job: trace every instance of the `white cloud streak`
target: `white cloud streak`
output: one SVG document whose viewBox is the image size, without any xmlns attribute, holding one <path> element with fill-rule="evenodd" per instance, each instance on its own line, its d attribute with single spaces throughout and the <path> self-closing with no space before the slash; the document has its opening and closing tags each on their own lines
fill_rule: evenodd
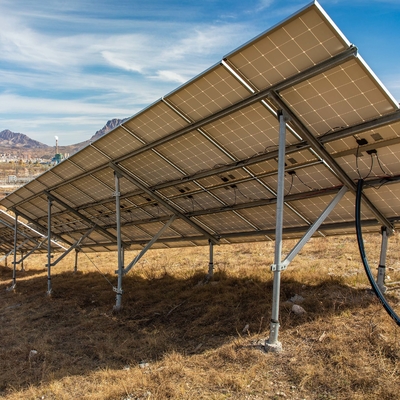
<svg viewBox="0 0 400 400">
<path fill-rule="evenodd" d="M 50 115 L 58 115 L 61 121 L 75 121 L 66 116 L 102 116 L 106 120 L 115 117 L 127 117 L 171 90 L 177 84 L 182 84 L 218 60 L 215 56 L 216 52 L 228 45 L 230 40 L 239 38 L 237 26 L 214 26 L 200 25 L 189 30 L 187 24 L 174 25 L 170 35 L 165 35 L 155 32 L 149 32 L 122 34 L 107 34 L 102 33 L 63 35 L 57 36 L 52 32 L 38 32 L 26 25 L 25 21 L 12 16 L 5 19 L 4 12 L 0 18 L 3 28 L 0 32 L 0 61 L 3 66 L 0 70 L 0 101 L 3 106 L 0 111 L 1 129 L 28 128 L 24 133 L 36 136 L 40 130 L 43 141 L 43 125 L 50 125 L 42 116 L 47 113 L 50 121 L 56 122 Z M 10 115 L 29 115 L 31 122 L 26 124 L 20 123 L 15 124 L 18 118 L 9 118 Z M 72 132 L 70 139 L 72 144 L 77 139 Z"/>
<path fill-rule="evenodd" d="M 0 130 L 7 128 L 25 133 L 38 140 L 52 142 L 55 131 L 70 132 L 68 139 L 69 143 L 81 141 L 85 125 L 88 129 L 84 135 L 87 139 L 109 119 L 116 117 L 128 117 L 190 79 L 220 60 L 222 56 L 271 25 L 269 18 L 275 22 L 307 4 L 308 0 L 291 0 L 282 5 L 274 0 L 254 0 L 243 5 L 239 1 L 227 10 L 226 6 L 220 9 L 221 13 L 213 18 L 196 19 L 198 3 L 183 7 L 177 3 L 169 8 L 160 3 L 119 2 L 112 10 L 107 0 L 89 1 L 72 0 L 65 2 L 54 0 L 39 2 L 1 0 L 0 5 L 0 67 Z M 255 26 L 253 18 L 259 13 L 262 28 Z M 394 86 L 398 94 L 398 79 L 393 78 L 394 85 L 387 84 L 390 90 Z M 123 18 L 125 11 L 129 11 L 129 16 Z M 207 5 L 219 3 L 214 0 Z M 324 0 L 328 5 L 332 0 Z"/>
</svg>

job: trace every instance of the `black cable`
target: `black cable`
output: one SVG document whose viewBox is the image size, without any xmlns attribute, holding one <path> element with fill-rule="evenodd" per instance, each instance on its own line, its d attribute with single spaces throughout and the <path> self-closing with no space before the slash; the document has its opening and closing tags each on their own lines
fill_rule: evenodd
<svg viewBox="0 0 400 400">
<path fill-rule="evenodd" d="M 291 182 L 288 192 L 284 195 L 287 196 L 290 194 L 290 193 L 292 189 L 294 181 L 294 174 L 289 175 L 291 176 Z"/>
<path fill-rule="evenodd" d="M 378 153 L 376 153 L 376 157 L 381 170 L 384 174 L 389 176 L 393 176 L 393 174 L 389 172 L 389 173 L 385 171 L 383 167 L 379 158 Z"/>
<path fill-rule="evenodd" d="M 374 161 L 373 154 L 370 154 L 371 164 L 370 169 L 367 175 L 362 179 L 365 179 L 369 177 L 373 169 Z"/>
<path fill-rule="evenodd" d="M 356 150 L 356 170 L 360 180 L 361 178 L 362 180 L 361 174 L 360 172 L 358 163 L 359 153 L 360 146 L 358 145 L 357 149 Z"/>
<path fill-rule="evenodd" d="M 385 310 L 396 323 L 400 327 L 400 319 L 399 317 L 388 303 L 382 293 L 379 287 L 375 281 L 370 268 L 368 262 L 365 251 L 361 228 L 361 202 L 363 183 L 363 179 L 360 179 L 357 184 L 356 201 L 355 212 L 356 226 L 357 240 L 361 258 L 369 281 L 374 292 L 382 304 Z"/>
<path fill-rule="evenodd" d="M 311 190 L 315 190 L 314 189 L 302 180 L 298 174 L 296 174 L 297 177 L 300 182 L 309 189 Z"/>
<path fill-rule="evenodd" d="M 245 198 L 248 199 L 253 200 L 255 199 L 250 198 L 242 192 L 239 188 L 239 187 L 236 186 L 235 188 L 239 193 L 240 194 Z"/>
</svg>

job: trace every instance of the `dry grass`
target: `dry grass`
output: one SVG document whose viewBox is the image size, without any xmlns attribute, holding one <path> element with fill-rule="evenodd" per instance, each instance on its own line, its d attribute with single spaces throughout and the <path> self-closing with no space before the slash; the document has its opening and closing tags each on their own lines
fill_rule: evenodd
<svg viewBox="0 0 400 400">
<path fill-rule="evenodd" d="M 389 318 L 369 290 L 353 236 L 326 239 L 313 239 L 283 274 L 280 339 L 283 344 L 283 352 L 279 354 L 261 352 L 259 344 L 268 337 L 271 304 L 273 243 L 244 244 L 215 247 L 215 277 L 209 284 L 201 284 L 208 267 L 208 248 L 150 251 L 136 269 L 124 278 L 123 310 L 116 315 L 112 311 L 115 297 L 111 287 L 94 265 L 115 285 L 116 254 L 89 254 L 91 261 L 81 254 L 78 274 L 72 273 L 74 262 L 72 256 L 53 269 L 53 296 L 46 297 L 47 281 L 44 256 L 31 256 L 26 263 L 26 271 L 18 273 L 17 289 L 9 293 L 4 289 L 10 285 L 11 270 L 0 266 L 0 321 L 1 325 L 0 398 L 10 399 L 285 399 L 396 399 L 400 392 L 400 330 Z M 399 237 L 390 238 L 387 264 L 391 281 L 400 280 L 400 256 Z M 380 237 L 366 236 L 366 249 L 372 265 L 378 265 Z M 303 296 L 306 314 L 298 316 L 291 312 L 291 303 L 286 301 L 296 294 Z M 400 312 L 398 291 L 390 291 L 390 300 Z M 290 250 L 295 242 L 285 242 L 284 251 Z M 134 254 L 127 254 L 127 260 L 133 259 Z M 242 331 L 248 323 L 250 329 Z"/>
</svg>

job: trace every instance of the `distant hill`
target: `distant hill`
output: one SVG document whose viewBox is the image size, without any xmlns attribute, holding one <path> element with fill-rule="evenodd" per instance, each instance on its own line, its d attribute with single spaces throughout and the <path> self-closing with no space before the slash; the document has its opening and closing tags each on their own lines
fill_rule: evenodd
<svg viewBox="0 0 400 400">
<path fill-rule="evenodd" d="M 20 157 L 28 156 L 47 159 L 54 157 L 55 146 L 49 146 L 38 141 L 31 139 L 27 135 L 20 133 L 16 133 L 7 129 L 0 132 L 0 154 L 9 154 Z M 90 143 L 98 139 L 115 128 L 128 119 L 115 119 L 109 120 L 102 129 L 98 130 L 91 138 L 83 142 L 67 146 L 59 146 L 59 152 L 63 154 L 67 153 L 71 155 L 78 151 Z"/>
<path fill-rule="evenodd" d="M 21 133 L 15 133 L 9 130 L 4 130 L 0 132 L 0 149 L 47 149 L 51 147 L 38 141 L 34 140 L 30 138 L 26 135 Z"/>
<path fill-rule="evenodd" d="M 115 119 L 109 120 L 106 124 L 102 129 L 97 131 L 90 139 L 90 141 L 93 141 L 98 139 L 107 133 L 114 129 L 121 124 L 128 120 L 130 118 L 126 118 L 124 119 Z"/>
</svg>

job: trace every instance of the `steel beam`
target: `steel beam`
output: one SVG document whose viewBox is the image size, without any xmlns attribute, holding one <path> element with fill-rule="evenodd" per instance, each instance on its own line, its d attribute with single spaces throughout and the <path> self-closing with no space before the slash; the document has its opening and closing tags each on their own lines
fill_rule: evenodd
<svg viewBox="0 0 400 400">
<path fill-rule="evenodd" d="M 205 238 L 210 240 L 214 243 L 218 243 L 218 239 L 197 224 L 162 198 L 150 189 L 137 179 L 130 173 L 124 169 L 117 165 L 113 163 L 109 163 L 110 167 L 112 168 L 122 176 L 141 189 L 151 197 L 161 204 L 175 215 L 189 224 L 205 236 Z"/>
<path fill-rule="evenodd" d="M 80 246 L 81 242 L 87 237 L 95 230 L 95 226 L 94 226 L 86 232 L 83 236 L 72 245 L 71 245 L 69 249 L 68 249 L 59 257 L 54 261 L 51 264 L 51 266 L 55 266 L 73 250 Z"/>
<path fill-rule="evenodd" d="M 54 195 L 47 191 L 45 191 L 46 195 L 51 199 L 61 205 L 69 211 L 77 216 L 82 220 L 86 222 L 89 226 L 93 226 L 93 221 L 92 221 L 88 218 L 58 198 Z M 95 229 L 111 239 L 115 242 L 117 239 L 114 235 L 109 232 L 101 227 L 97 225 L 95 225 Z"/>
<path fill-rule="evenodd" d="M 394 112 L 380 117 L 373 120 L 361 123 L 350 127 L 337 130 L 331 133 L 328 133 L 318 138 L 319 142 L 323 144 L 327 143 L 354 135 L 362 133 L 366 131 L 379 128 L 388 125 L 392 123 L 400 122 L 400 109 Z"/>
<path fill-rule="evenodd" d="M 343 186 L 342 188 L 322 213 L 320 217 L 311 225 L 309 229 L 303 237 L 286 257 L 281 266 L 286 269 L 289 264 L 309 240 L 321 225 L 335 207 L 343 197 L 348 190 L 346 186 Z"/>
<path fill-rule="evenodd" d="M 22 262 L 27 258 L 39 248 L 47 241 L 47 238 L 46 238 L 41 242 L 40 242 L 32 249 L 26 254 L 23 256 L 21 258 L 17 263 L 18 264 Z"/>
<path fill-rule="evenodd" d="M 27 239 L 37 244 L 38 242 L 33 238 L 21 231 L 19 231 L 19 235 L 22 236 Z M 14 227 L 10 224 L 3 220 L 1 220 L 1 224 L 13 230 L 14 231 L 15 229 L 15 225 Z M 15 213 L 16 215 L 18 214 L 16 213 Z"/>
<path fill-rule="evenodd" d="M 275 236 L 275 228 L 265 229 L 257 231 L 256 230 L 222 234 L 220 236 L 220 240 L 230 240 L 244 238 L 249 238 L 257 236 Z M 349 221 L 345 222 L 324 224 L 320 225 L 320 231 L 327 232 L 338 230 L 355 230 L 354 221 Z M 180 237 L 159 239 L 158 242 L 167 244 L 185 241 L 190 242 L 201 241 L 205 240 L 204 236 L 198 236 Z M 308 225 L 302 225 L 302 226 L 286 228 L 283 229 L 283 235 L 290 235 L 291 238 L 300 237 L 311 227 Z M 380 224 L 374 219 L 362 221 L 363 227 L 376 227 L 377 232 L 380 228 Z M 141 240 L 132 240 L 128 242 L 129 246 L 136 245 L 145 246 L 147 241 Z M 88 248 L 94 249 L 99 248 L 106 248 L 111 244 L 97 244 L 88 246 Z M 389 219 L 392 222 L 400 221 L 400 215 Z"/>
<path fill-rule="evenodd" d="M 14 207 L 12 207 L 11 210 L 15 213 L 17 213 L 26 220 L 37 227 L 44 232 L 48 230 L 43 226 L 38 223 L 38 222 L 31 218 L 29 216 L 18 210 Z M 57 234 L 53 233 L 52 232 L 52 236 L 60 241 L 65 243 L 69 245 L 73 245 L 69 241 L 65 239 L 61 236 Z M 48 237 L 42 233 L 44 237 Z M 59 246 L 63 248 L 63 246 L 59 245 Z"/>
<path fill-rule="evenodd" d="M 160 230 L 150 241 L 141 251 L 129 265 L 123 270 L 123 274 L 126 275 L 136 264 L 151 247 L 160 237 L 164 232 L 173 222 L 176 218 L 176 215 L 173 215 L 169 220 Z"/>
</svg>

